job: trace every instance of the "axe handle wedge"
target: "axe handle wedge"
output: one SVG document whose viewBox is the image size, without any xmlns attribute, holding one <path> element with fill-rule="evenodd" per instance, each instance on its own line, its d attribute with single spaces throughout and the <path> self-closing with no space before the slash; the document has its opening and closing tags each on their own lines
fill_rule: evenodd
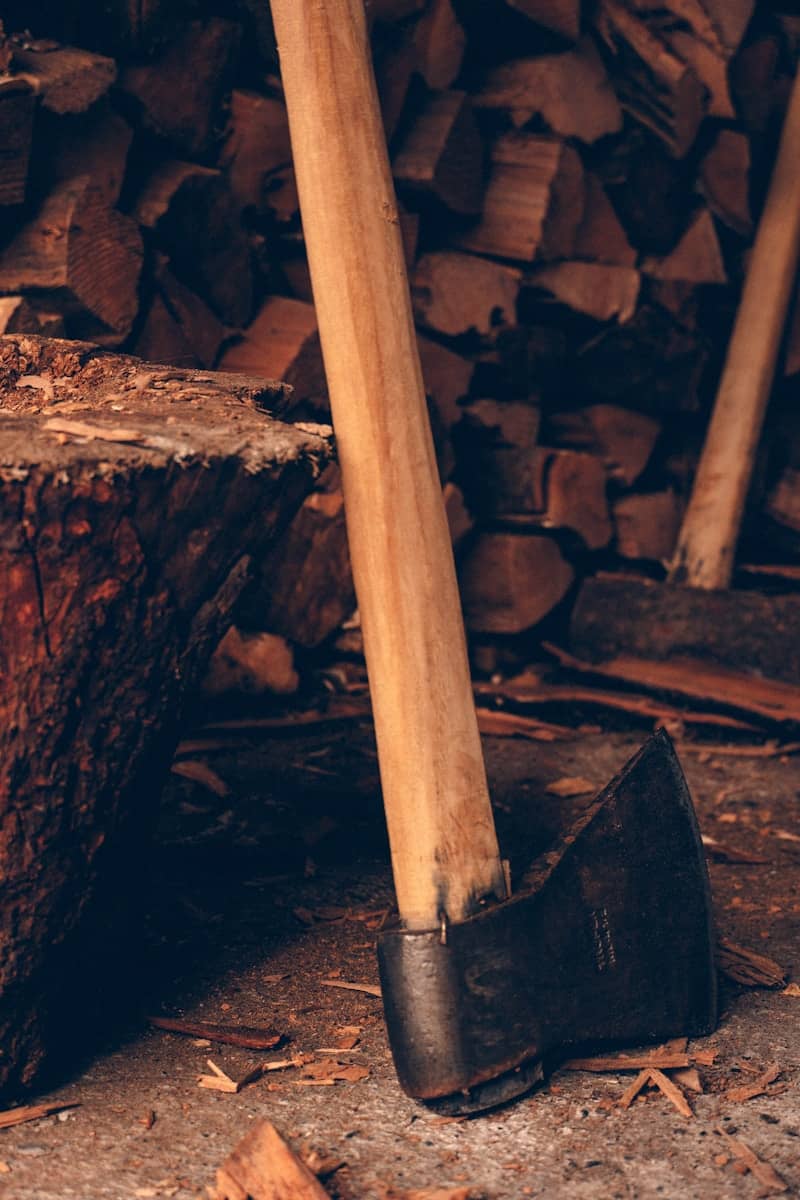
<svg viewBox="0 0 800 1200">
<path fill-rule="evenodd" d="M 426 406 L 395 197 L 371 61 L 363 0 L 271 0 L 308 258 L 342 477 L 351 558 L 363 633 L 400 919 L 410 929 L 424 929 L 466 918 L 488 897 L 505 898 L 505 883 L 491 809 L 476 718 L 456 576 Z"/>
</svg>

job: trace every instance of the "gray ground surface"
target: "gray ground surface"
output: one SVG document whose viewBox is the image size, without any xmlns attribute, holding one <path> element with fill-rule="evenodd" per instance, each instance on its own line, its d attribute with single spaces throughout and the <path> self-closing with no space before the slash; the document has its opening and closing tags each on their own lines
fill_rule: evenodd
<svg viewBox="0 0 800 1200">
<path fill-rule="evenodd" d="M 720 1030 L 702 1043 L 719 1050 L 714 1066 L 701 1068 L 705 1093 L 692 1099 L 695 1119 L 685 1120 L 660 1096 L 644 1099 L 625 1112 L 614 1106 L 631 1077 L 557 1071 L 539 1092 L 505 1110 L 470 1121 L 443 1121 L 403 1096 L 396 1084 L 382 1026 L 380 999 L 320 986 L 321 978 L 377 982 L 371 914 L 392 901 L 369 732 L 340 725 L 300 738 L 244 740 L 204 757 L 233 789 L 224 799 L 185 779 L 170 786 L 159 849 L 141 874 L 149 898 L 148 953 L 142 975 L 143 1009 L 213 1021 L 271 1026 L 290 1036 L 292 1052 L 330 1046 L 342 1025 L 360 1025 L 360 1044 L 340 1059 L 369 1066 L 369 1078 L 326 1086 L 299 1086 L 296 1072 L 270 1075 L 235 1095 L 204 1091 L 195 1083 L 208 1055 L 235 1077 L 263 1059 L 285 1056 L 213 1045 L 135 1025 L 43 1098 L 81 1102 L 70 1112 L 0 1132 L 1 1200 L 102 1200 L 170 1196 L 183 1200 L 204 1195 L 217 1167 L 257 1117 L 268 1117 L 300 1148 L 313 1148 L 346 1164 L 324 1181 L 334 1197 L 380 1198 L 405 1189 L 462 1184 L 490 1200 L 526 1197 L 755 1197 L 764 1193 L 757 1179 L 736 1173 L 717 1127 L 733 1132 L 783 1175 L 793 1195 L 800 1189 L 800 996 L 725 987 Z M 749 759 L 686 753 L 684 759 L 704 829 L 720 842 L 764 856 L 761 864 L 711 863 L 720 931 L 781 961 L 799 977 L 800 846 L 797 814 L 800 758 Z M 520 853 L 546 841 L 561 803 L 543 796 L 544 784 L 567 774 L 604 784 L 641 741 L 639 735 L 606 732 L 549 745 L 491 739 L 486 743 L 489 770 L 504 842 Z M 725 1089 L 751 1080 L 747 1070 L 773 1062 L 783 1069 L 775 1094 L 737 1103 L 724 1098 Z M 296 908 L 326 918 L 306 927 Z"/>
</svg>

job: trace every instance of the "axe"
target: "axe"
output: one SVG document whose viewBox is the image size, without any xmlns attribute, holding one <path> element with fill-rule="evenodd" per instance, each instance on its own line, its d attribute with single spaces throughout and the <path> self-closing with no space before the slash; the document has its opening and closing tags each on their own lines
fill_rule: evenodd
<svg viewBox="0 0 800 1200">
<path fill-rule="evenodd" d="M 400 923 L 380 938 L 379 957 L 389 1038 L 400 1082 L 408 1093 L 447 1112 L 477 1112 L 520 1095 L 541 1077 L 544 1054 L 588 1041 L 632 1041 L 711 1031 L 717 1013 L 708 878 L 692 805 L 677 759 L 665 734 L 657 734 L 511 892 L 495 831 L 474 705 L 456 575 L 426 407 L 396 203 L 372 69 L 363 0 L 271 0 L 306 244 L 342 475 L 351 559 L 361 617 Z"/>
</svg>

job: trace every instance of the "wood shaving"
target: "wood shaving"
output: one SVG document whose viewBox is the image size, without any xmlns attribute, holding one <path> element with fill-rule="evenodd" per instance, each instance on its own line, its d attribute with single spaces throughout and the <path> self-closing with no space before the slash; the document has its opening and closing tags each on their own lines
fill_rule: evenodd
<svg viewBox="0 0 800 1200">
<path fill-rule="evenodd" d="M 324 979 L 319 981 L 322 986 L 331 987 L 354 991 L 364 993 L 378 998 L 382 998 L 382 992 L 380 986 L 363 983 L 349 982 L 332 979 Z"/>
<path fill-rule="evenodd" d="M 18 1107 L 0 1112 L 0 1129 L 10 1128 L 17 1125 L 49 1116 L 62 1111 L 80 1106 L 80 1102 L 45 1103 Z"/>
</svg>

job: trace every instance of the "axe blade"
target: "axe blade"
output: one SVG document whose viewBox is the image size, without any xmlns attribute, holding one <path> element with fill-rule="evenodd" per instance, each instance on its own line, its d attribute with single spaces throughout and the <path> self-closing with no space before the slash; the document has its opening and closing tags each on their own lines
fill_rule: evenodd
<svg viewBox="0 0 800 1200">
<path fill-rule="evenodd" d="M 553 1052 L 597 1043 L 643 1043 L 681 1035 L 700 1036 L 716 1027 L 717 990 L 711 898 L 705 856 L 687 783 L 668 734 L 660 730 L 645 744 L 553 848 L 535 862 L 518 894 L 442 931 L 386 930 L 380 937 L 378 951 L 389 1039 L 400 1083 L 407 1093 L 452 1114 L 478 1112 L 505 1102 L 530 1089 L 542 1076 L 542 1057 Z"/>
</svg>

